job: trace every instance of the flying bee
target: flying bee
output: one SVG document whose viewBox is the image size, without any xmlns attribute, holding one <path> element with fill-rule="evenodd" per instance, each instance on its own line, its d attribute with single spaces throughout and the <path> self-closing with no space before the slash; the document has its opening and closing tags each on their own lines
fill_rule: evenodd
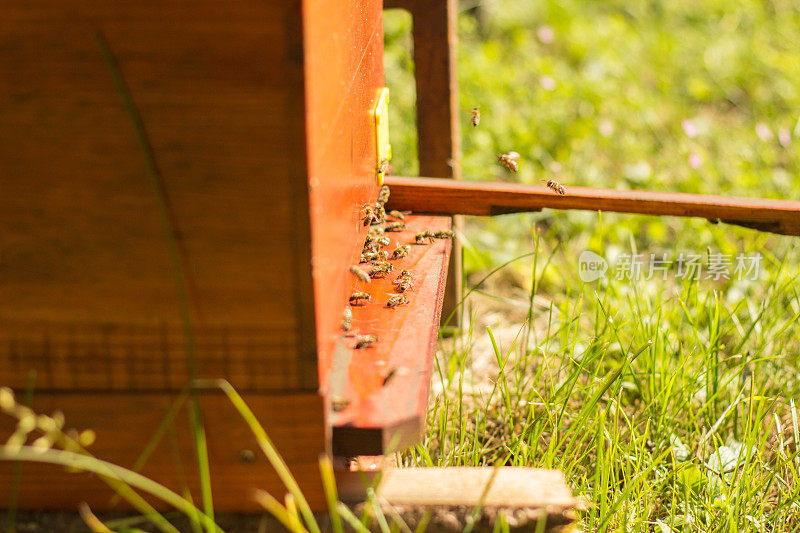
<svg viewBox="0 0 800 533">
<path fill-rule="evenodd" d="M 352 326 L 352 312 L 351 308 L 348 304 L 344 310 L 342 322 L 341 326 L 342 330 L 346 332 L 350 330 Z"/>
<path fill-rule="evenodd" d="M 368 335 L 362 335 L 357 337 L 355 346 L 353 347 L 356 349 L 361 349 L 369 347 L 373 344 L 378 341 L 378 337 L 369 333 Z"/>
<path fill-rule="evenodd" d="M 411 249 L 411 245 L 403 245 L 398 247 L 394 250 L 392 254 L 391 259 L 398 259 L 404 257 L 409 253 Z"/>
<path fill-rule="evenodd" d="M 453 231 L 449 230 L 440 230 L 435 232 L 434 231 L 434 236 L 439 239 L 443 239 L 452 238 L 454 235 Z"/>
<path fill-rule="evenodd" d="M 386 305 L 387 308 L 393 308 L 408 303 L 408 300 L 405 295 L 401 293 L 402 294 L 397 294 L 390 297 L 387 302 Z"/>
<path fill-rule="evenodd" d="M 435 242 L 435 234 L 432 232 L 426 230 L 418 233 L 415 236 L 415 244 L 422 244 L 431 243 Z"/>
<path fill-rule="evenodd" d="M 481 115 L 480 114 L 479 106 L 477 106 L 472 108 L 471 113 L 471 122 L 473 126 L 474 127 L 478 126 L 480 122 Z"/>
<path fill-rule="evenodd" d="M 370 301 L 371 295 L 367 293 L 363 292 L 354 292 L 349 298 L 349 303 L 355 305 L 361 305 L 365 301 Z"/>
<path fill-rule="evenodd" d="M 510 151 L 510 152 L 497 155 L 498 160 L 503 167 L 512 172 L 518 172 L 519 168 L 519 163 L 520 155 L 514 151 Z"/>
<path fill-rule="evenodd" d="M 406 215 L 411 214 L 411 211 L 402 211 L 392 210 L 387 214 L 395 220 L 404 221 L 405 214 Z"/>
<path fill-rule="evenodd" d="M 554 180 L 550 179 L 551 180 L 540 180 L 549 188 L 555 192 L 560 195 L 566 195 L 566 189 L 563 185 L 558 182 Z"/>
<path fill-rule="evenodd" d="M 398 232 L 404 230 L 406 226 L 405 222 L 401 221 L 397 221 L 395 222 L 387 223 L 384 228 L 386 232 Z"/>
<path fill-rule="evenodd" d="M 377 202 L 377 204 L 381 206 L 385 205 L 388 201 L 390 194 L 390 190 L 388 185 L 382 185 L 379 191 Z M 388 160 L 385 159 L 381 161 L 381 166 L 383 169 L 382 173 L 384 173 L 386 169 L 384 166 L 384 162 L 387 168 L 388 166 Z"/>
<path fill-rule="evenodd" d="M 364 204 L 362 207 L 362 216 L 361 221 L 362 219 L 363 226 L 370 226 L 375 219 L 375 211 L 373 207 L 369 204 Z"/>
<path fill-rule="evenodd" d="M 354 266 L 350 266 L 350 272 L 361 281 L 366 283 L 370 283 L 371 279 L 369 275 L 363 270 L 357 266 L 353 265 Z"/>
<path fill-rule="evenodd" d="M 350 404 L 350 400 L 344 397 L 340 396 L 333 396 L 331 399 L 331 405 L 334 412 L 338 412 L 343 410 L 347 408 Z"/>
</svg>

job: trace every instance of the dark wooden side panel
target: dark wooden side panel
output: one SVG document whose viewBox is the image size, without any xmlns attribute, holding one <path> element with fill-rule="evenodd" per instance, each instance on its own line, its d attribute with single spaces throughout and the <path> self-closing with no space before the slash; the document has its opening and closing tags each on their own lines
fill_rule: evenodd
<svg viewBox="0 0 800 533">
<path fill-rule="evenodd" d="M 379 90 L 384 84 L 383 55 L 382 5 L 380 1 L 333 0 L 304 0 L 304 28 L 309 180 L 313 250 L 313 272 L 316 307 L 318 347 L 322 383 L 335 345 L 352 276 L 347 270 L 363 244 L 365 229 L 359 223 L 361 205 L 376 199 L 374 126 L 372 113 Z"/>
<path fill-rule="evenodd" d="M 185 345 L 173 263 L 156 190 L 132 122 L 99 43 L 103 35 L 142 118 L 181 253 L 200 370 L 203 375 L 228 375 L 235 386 L 255 389 L 316 388 L 315 335 L 311 279 L 302 80 L 301 1 L 263 2 L 257 0 L 140 2 L 8 0 L 0 9 L 0 383 L 20 387 L 29 368 L 37 369 L 40 382 L 54 388 L 173 388 L 185 384 Z"/>
<path fill-rule="evenodd" d="M 159 393 L 136 394 L 120 393 L 45 394 L 35 393 L 33 407 L 39 413 L 49 414 L 58 409 L 66 415 L 66 428 L 93 429 L 97 439 L 88 449 L 95 457 L 132 469 L 177 396 Z M 216 510 L 259 510 L 250 492 L 256 488 L 266 490 L 282 501 L 286 490 L 261 451 L 251 431 L 226 397 L 220 393 L 203 394 L 202 403 L 211 464 L 212 491 Z M 314 508 L 322 510 L 325 502 L 319 477 L 318 458 L 324 451 L 325 438 L 321 399 L 315 392 L 291 394 L 250 394 L 243 397 L 257 416 Z M 23 463 L 19 501 L 22 508 L 74 509 L 84 500 L 94 509 L 108 509 L 113 492 L 97 476 L 86 473 L 67 473 L 63 467 L 41 464 Z M 189 428 L 187 407 L 184 403 L 169 430 L 140 472 L 182 495 L 182 487 L 188 487 L 196 504 L 201 501 L 197 473 L 197 463 Z M 8 502 L 13 470 L 11 463 L 0 461 L 0 502 Z M 0 440 L 5 441 L 15 427 L 11 417 L 0 413 Z M 159 509 L 169 508 L 158 500 L 147 498 Z M 118 507 L 130 507 L 122 502 Z"/>
</svg>

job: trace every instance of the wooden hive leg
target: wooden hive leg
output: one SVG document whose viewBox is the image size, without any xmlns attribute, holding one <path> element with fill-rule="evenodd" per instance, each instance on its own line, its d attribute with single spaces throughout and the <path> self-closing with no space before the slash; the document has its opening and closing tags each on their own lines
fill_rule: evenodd
<svg viewBox="0 0 800 533">
<path fill-rule="evenodd" d="M 406 9 L 412 14 L 417 103 L 418 153 L 420 174 L 424 176 L 459 179 L 461 158 L 458 89 L 456 72 L 457 14 L 457 0 L 387 0 L 384 7 Z M 441 316 L 443 321 L 454 311 L 460 299 L 461 279 L 461 256 L 459 244 L 454 240 L 448 274 L 447 287 Z M 454 217 L 453 227 L 457 232 L 460 228 L 460 221 Z M 458 323 L 459 316 L 457 312 L 450 324 Z"/>
</svg>

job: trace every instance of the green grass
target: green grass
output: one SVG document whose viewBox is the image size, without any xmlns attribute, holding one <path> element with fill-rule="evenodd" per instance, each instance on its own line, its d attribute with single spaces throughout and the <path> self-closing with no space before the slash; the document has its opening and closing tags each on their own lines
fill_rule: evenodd
<svg viewBox="0 0 800 533">
<path fill-rule="evenodd" d="M 800 531 L 800 457 L 798 453 L 798 355 L 800 349 L 797 239 L 693 220 L 547 210 L 534 214 L 468 220 L 463 238 L 468 296 L 463 334 L 441 345 L 425 443 L 403 457 L 404 464 L 467 465 L 511 464 L 562 469 L 575 491 L 590 503 L 580 516 L 583 530 L 678 531 Z M 464 179 L 535 182 L 552 176 L 563 184 L 794 199 L 798 197 L 800 74 L 800 3 L 785 2 L 526 2 L 500 0 L 465 4 L 459 16 L 459 71 Z M 410 176 L 416 172 L 409 17 L 395 12 L 386 12 L 387 82 L 392 92 L 393 172 Z M 679 279 L 672 263 L 666 279 L 614 280 L 615 262 L 631 253 L 697 254 L 705 271 L 698 281 Z M 752 279 L 705 279 L 711 253 L 729 255 L 762 253 L 760 275 Z M 578 256 L 589 248 L 611 261 L 608 278 L 589 283 L 580 281 Z M 495 154 L 509 149 L 523 154 L 520 173 L 512 177 L 495 163 Z M 470 127 L 468 110 L 480 104 L 482 124 Z"/>
</svg>

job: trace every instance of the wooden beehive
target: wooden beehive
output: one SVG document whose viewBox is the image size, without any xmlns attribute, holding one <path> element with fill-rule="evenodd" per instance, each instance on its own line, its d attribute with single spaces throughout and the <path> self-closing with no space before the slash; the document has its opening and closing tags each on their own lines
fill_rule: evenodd
<svg viewBox="0 0 800 533">
<path fill-rule="evenodd" d="M 194 375 L 187 360 L 195 359 L 198 377 L 226 377 L 256 412 L 314 506 L 322 506 L 316 458 L 331 447 L 319 385 L 327 381 L 337 343 L 341 344 L 340 320 L 353 279 L 348 270 L 364 242 L 359 207 L 377 195 L 373 107 L 383 83 L 382 2 L 374 1 L 309 0 L 208 2 L 121 2 L 11 0 L 0 7 L 0 385 L 12 387 L 21 397 L 34 370 L 33 408 L 38 412 L 64 411 L 68 426 L 93 428 L 98 436 L 90 451 L 105 459 L 131 468 L 173 400 Z M 219 509 L 255 508 L 246 492 L 255 486 L 283 495 L 278 478 L 259 453 L 254 464 L 241 460 L 257 443 L 223 395 L 203 392 L 202 405 L 208 440 L 215 505 Z M 26 507 L 71 507 L 82 500 L 99 509 L 108 505 L 110 491 L 93 476 L 68 474 L 53 466 L 25 465 L 19 503 Z M 176 446 L 163 441 L 142 472 L 178 489 L 182 470 L 194 492 L 198 484 L 186 413 L 180 413 L 174 425 Z M 11 465 L 0 463 L 0 502 L 7 501 L 12 475 Z M 433 324 L 439 303 L 428 304 L 423 319 Z M 435 259 L 440 270 L 448 264 L 443 242 Z M 2 439 L 12 428 L 10 418 L 1 418 Z M 421 383 L 428 378 L 421 370 L 412 378 Z M 427 290 L 442 292 L 431 280 Z"/>
</svg>

